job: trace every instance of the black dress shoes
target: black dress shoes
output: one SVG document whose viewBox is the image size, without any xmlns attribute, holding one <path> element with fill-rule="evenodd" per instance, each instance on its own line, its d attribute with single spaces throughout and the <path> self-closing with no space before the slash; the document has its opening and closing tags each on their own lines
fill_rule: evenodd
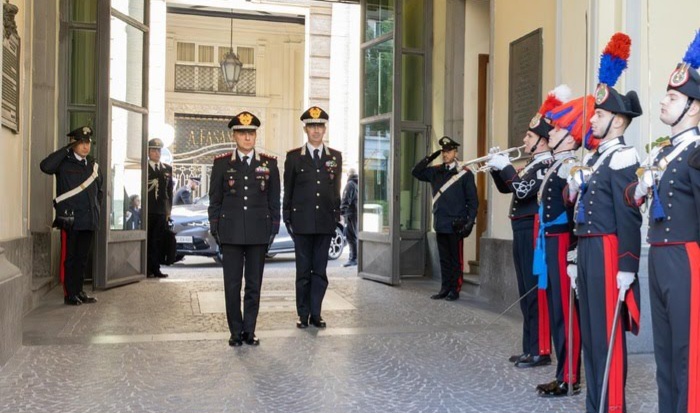
<svg viewBox="0 0 700 413">
<path fill-rule="evenodd" d="M 450 291 L 445 298 L 446 301 L 454 301 L 459 299 L 459 293 L 455 291 Z"/>
<path fill-rule="evenodd" d="M 83 304 L 84 303 L 96 303 L 97 301 L 97 299 L 95 297 L 89 296 L 83 291 L 81 291 L 77 296 Z"/>
<path fill-rule="evenodd" d="M 449 292 L 448 290 L 441 290 L 440 292 L 431 296 L 430 298 L 435 300 L 442 299 L 446 298 L 448 296 Z"/>
<path fill-rule="evenodd" d="M 74 295 L 72 296 L 65 296 L 64 299 L 64 303 L 65 305 L 69 305 L 78 306 L 83 304 L 83 303 L 78 296 Z"/>
<path fill-rule="evenodd" d="M 154 273 L 154 276 L 157 278 L 166 278 L 170 275 L 166 274 L 165 274 L 161 272 L 157 273 Z"/>
<path fill-rule="evenodd" d="M 247 345 L 251 345 L 256 346 L 260 344 L 260 340 L 256 337 L 254 333 L 250 333 L 244 332 L 242 334 L 242 339 Z"/>
<path fill-rule="evenodd" d="M 537 356 L 529 356 L 522 360 L 515 362 L 515 366 L 521 368 L 528 368 L 547 365 L 551 364 L 551 357 L 548 355 L 539 355 Z"/>
<path fill-rule="evenodd" d="M 515 363 L 522 360 L 526 359 L 528 356 L 529 355 L 524 353 L 519 355 L 514 355 L 509 358 L 508 361 L 512 363 Z"/>
<path fill-rule="evenodd" d="M 344 262 L 343 267 L 356 266 L 357 266 L 357 261 L 355 260 L 349 259 L 345 264 Z"/>
<path fill-rule="evenodd" d="M 241 336 L 235 335 L 231 335 L 231 336 L 228 342 L 229 346 L 235 347 L 239 347 L 242 346 L 243 342 Z"/>
<path fill-rule="evenodd" d="M 538 385 L 536 389 L 539 396 L 544 397 L 559 397 L 568 395 L 568 384 L 565 382 L 560 382 L 556 380 L 551 382 Z M 575 395 L 579 394 L 581 392 L 580 383 L 574 383 L 572 389 L 572 394 Z"/>
<path fill-rule="evenodd" d="M 310 317 L 310 324 L 318 328 L 326 328 L 326 322 L 320 316 L 318 317 L 312 317 L 314 316 Z"/>
<path fill-rule="evenodd" d="M 308 316 L 306 317 L 300 316 L 296 323 L 296 327 L 302 329 L 304 329 L 308 327 L 309 325 L 309 320 Z"/>
</svg>

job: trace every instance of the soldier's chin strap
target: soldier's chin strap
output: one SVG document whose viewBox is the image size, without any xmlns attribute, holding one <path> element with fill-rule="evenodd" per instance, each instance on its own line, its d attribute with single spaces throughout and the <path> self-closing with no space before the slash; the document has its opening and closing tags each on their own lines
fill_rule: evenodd
<svg viewBox="0 0 700 413">
<path fill-rule="evenodd" d="M 537 147 L 542 139 L 543 139 L 543 137 L 538 135 L 538 139 L 532 147 L 532 148 L 529 149 L 529 153 L 533 155 L 537 148 Z"/>
<path fill-rule="evenodd" d="M 567 133 L 551 150 L 552 153 L 555 153 L 558 148 L 564 141 L 569 135 L 570 137 L 570 133 Z"/>
<path fill-rule="evenodd" d="M 684 109 L 676 121 L 669 126 L 674 127 L 682 120 L 682 119 L 690 108 L 695 99 L 691 97 L 687 97 L 687 101 Z"/>
<path fill-rule="evenodd" d="M 614 120 L 615 116 L 617 116 L 616 112 L 611 114 L 613 115 L 606 128 L 604 133 L 602 134 L 600 139 L 604 139 L 608 134 L 610 129 L 611 129 L 612 123 Z"/>
</svg>

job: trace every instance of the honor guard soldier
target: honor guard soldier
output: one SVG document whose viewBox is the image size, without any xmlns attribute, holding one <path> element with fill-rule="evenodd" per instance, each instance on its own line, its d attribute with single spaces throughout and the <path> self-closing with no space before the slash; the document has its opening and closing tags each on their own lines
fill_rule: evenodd
<svg viewBox="0 0 700 413">
<path fill-rule="evenodd" d="M 309 323 L 319 328 L 326 328 L 326 323 L 321 316 L 322 303 L 328 284 L 326 271 L 331 237 L 335 234 L 336 224 L 340 219 L 340 196 L 342 165 L 342 153 L 328 147 L 323 142 L 329 115 L 318 106 L 312 106 L 300 116 L 308 140 L 306 144 L 287 153 L 284 170 L 284 186 L 283 217 L 289 233 L 293 236 L 295 246 L 296 268 L 296 300 L 298 320 L 296 324 L 298 328 L 307 328 Z"/>
<path fill-rule="evenodd" d="M 567 263 L 575 260 L 576 238 L 574 234 L 573 206 L 565 201 L 563 194 L 571 170 L 578 162 L 575 152 L 584 141 L 588 144 L 591 140 L 589 119 L 593 111 L 594 101 L 592 96 L 588 95 L 571 101 L 548 111 L 546 117 L 552 121 L 549 133 L 549 146 L 553 152 L 554 162 L 548 170 L 538 193 L 540 223 L 534 257 L 533 271 L 540 281 L 546 276 L 551 330 L 557 362 L 555 381 L 538 385 L 536 389 L 542 397 L 555 397 L 568 395 L 570 389 L 572 394 L 580 394 L 580 377 L 581 347 L 577 305 L 572 288 L 574 288 L 567 273 Z"/>
<path fill-rule="evenodd" d="M 513 233 L 513 252 L 521 309 L 523 317 L 522 354 L 509 357 L 509 361 L 514 362 L 516 367 L 525 368 L 551 364 L 551 342 L 546 289 L 538 289 L 538 280 L 533 273 L 534 242 L 539 223 L 537 195 L 545 175 L 553 160 L 548 143 L 548 133 L 551 127 L 544 116 L 549 105 L 546 99 L 538 113 L 531 122 L 523 139 L 525 152 L 530 153 L 534 156 L 521 171 L 516 171 L 507 155 L 499 153 L 499 148 L 490 148 L 492 155 L 487 164 L 490 168 L 497 190 L 502 193 L 513 193 L 509 216 Z M 551 94 L 561 93 L 557 99 L 560 103 L 567 98 L 565 90 L 562 89 Z"/>
<path fill-rule="evenodd" d="M 441 149 L 426 157 L 413 168 L 412 175 L 418 180 L 430 183 L 433 197 L 433 225 L 436 235 L 440 259 L 441 279 L 441 290 L 430 298 L 435 299 L 444 299 L 451 301 L 458 299 L 463 275 L 462 263 L 463 245 L 463 239 L 470 234 L 474 224 L 478 208 L 478 198 L 473 173 L 467 168 L 459 168 L 457 159 L 459 143 L 444 135 L 439 141 Z M 430 163 L 442 154 L 442 164 L 429 167 Z"/>
<path fill-rule="evenodd" d="M 595 108 L 591 121 L 593 138 L 600 140 L 597 150 L 587 155 L 583 162 L 585 167 L 578 170 L 569 178 L 568 189 L 570 200 L 579 195 L 575 209 L 576 233 L 578 237 L 577 262 L 580 321 L 587 386 L 586 412 L 625 412 L 624 389 L 626 378 L 626 344 L 623 328 L 637 334 L 639 319 L 639 283 L 635 281 L 639 265 L 641 216 L 637 208 L 630 208 L 625 201 L 625 188 L 636 180 L 636 171 L 639 165 L 636 149 L 625 144 L 623 134 L 633 118 L 640 116 L 642 111 L 636 92 L 632 91 L 623 96 L 612 87 L 626 66 L 626 60 L 629 56 L 630 38 L 622 33 L 616 33 L 605 48 L 599 71 L 599 83 L 595 93 Z M 615 333 L 610 366 L 606 365 L 609 342 L 608 337 L 614 329 Z M 607 387 L 603 389 L 607 369 L 609 373 Z M 622 293 L 626 304 L 617 304 Z M 599 410 L 601 403 L 605 410 Z M 617 318 L 617 326 L 612 327 Z M 607 392 L 607 397 L 601 402 Z"/>
<path fill-rule="evenodd" d="M 61 229 L 61 272 L 64 289 L 64 304 L 69 305 L 80 305 L 84 303 L 96 303 L 96 299 L 87 295 L 83 290 L 84 279 L 94 234 L 99 225 L 99 214 L 103 195 L 102 188 L 102 177 L 98 165 L 90 154 L 93 131 L 88 125 L 73 130 L 66 135 L 70 138 L 70 143 L 51 154 L 40 163 L 41 172 L 56 176 L 56 190 L 57 198 L 53 200 L 57 215 L 52 226 Z"/>
<path fill-rule="evenodd" d="M 649 270 L 650 298 L 658 391 L 659 412 L 666 413 L 700 412 L 700 169 L 700 133 L 698 126 L 700 119 L 700 34 L 699 31 L 682 61 L 670 76 L 665 97 L 661 101 L 661 121 L 671 127 L 672 137 L 651 151 L 639 181 L 628 188 L 627 198 L 635 208 L 646 201 L 650 214 L 647 240 L 650 245 L 648 266 Z"/>
<path fill-rule="evenodd" d="M 228 125 L 232 130 L 237 149 L 231 153 L 226 153 L 215 158 L 211 175 L 209 191 L 210 202 L 208 210 L 211 233 L 219 242 L 223 257 L 224 286 L 227 318 L 230 333 L 229 346 L 239 347 L 244 343 L 258 346 L 259 340 L 255 334 L 256 322 L 259 309 L 260 294 L 266 251 L 279 229 L 280 215 L 280 178 L 276 158 L 255 150 L 257 131 L 261 121 L 253 114 L 245 111 L 233 117 Z M 243 304 L 243 313 L 241 313 L 241 286 L 245 276 L 245 290 Z"/>
<path fill-rule="evenodd" d="M 165 233 L 168 229 L 168 221 L 171 212 L 174 183 L 172 177 L 172 167 L 167 164 L 160 162 L 161 151 L 164 146 L 163 141 L 157 137 L 148 141 L 148 201 L 147 207 L 148 217 L 147 246 L 148 250 L 147 257 L 147 277 L 165 278 L 169 275 L 161 272 L 160 267 L 160 258 L 163 254 L 161 248 L 164 248 Z"/>
</svg>

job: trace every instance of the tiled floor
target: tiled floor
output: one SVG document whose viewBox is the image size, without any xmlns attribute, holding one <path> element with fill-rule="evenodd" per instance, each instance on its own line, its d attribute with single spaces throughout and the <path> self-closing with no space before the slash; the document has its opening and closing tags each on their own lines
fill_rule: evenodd
<svg viewBox="0 0 700 413">
<path fill-rule="evenodd" d="M 295 329 L 293 261 L 283 255 L 267 263 L 258 327 L 259 347 L 229 348 L 220 267 L 201 260 L 167 269 L 172 276 L 164 280 L 151 280 L 97 293 L 98 304 L 75 307 L 63 306 L 58 289 L 48 296 L 41 306 L 25 318 L 24 346 L 0 371 L 0 412 L 408 412 L 584 412 L 584 396 L 547 400 L 537 397 L 533 386 L 553 379 L 554 366 L 525 370 L 516 369 L 505 359 L 517 351 L 519 323 L 515 315 L 499 318 L 482 299 L 463 295 L 459 302 L 432 301 L 428 297 L 439 285 L 427 280 L 408 280 L 399 288 L 357 279 L 354 268 L 341 268 L 342 261 L 330 263 L 330 285 L 323 313 L 328 329 Z M 653 355 L 632 355 L 629 360 L 630 368 L 627 390 L 628 412 L 656 412 L 656 392 Z"/>
</svg>

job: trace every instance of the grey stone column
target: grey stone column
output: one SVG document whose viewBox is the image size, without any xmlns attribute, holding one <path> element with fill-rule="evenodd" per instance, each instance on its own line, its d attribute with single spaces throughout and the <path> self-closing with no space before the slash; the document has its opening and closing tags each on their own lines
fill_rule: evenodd
<svg viewBox="0 0 700 413">
<path fill-rule="evenodd" d="M 0 247 L 0 303 L 2 303 L 2 311 L 0 311 L 0 342 L 0 367 L 2 367 L 7 361 L 17 350 L 22 345 L 22 331 L 23 299 L 25 294 L 21 271 L 7 260 L 5 256 L 5 250 Z"/>
</svg>

